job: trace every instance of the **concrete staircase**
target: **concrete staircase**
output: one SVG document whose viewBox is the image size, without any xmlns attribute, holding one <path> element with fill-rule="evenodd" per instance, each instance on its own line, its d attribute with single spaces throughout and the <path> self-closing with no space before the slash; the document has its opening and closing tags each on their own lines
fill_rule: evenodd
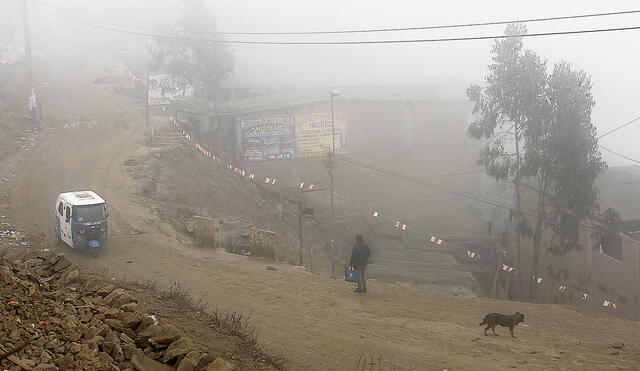
<svg viewBox="0 0 640 371">
<path fill-rule="evenodd" d="M 372 254 L 369 266 L 369 277 L 386 282 L 406 282 L 415 287 L 443 292 L 448 294 L 469 297 L 476 297 L 473 289 L 479 286 L 470 272 L 474 271 L 483 271 L 487 268 L 477 265 L 462 265 L 457 263 L 452 253 L 456 247 L 451 245 L 439 249 L 431 248 L 425 243 L 420 246 L 415 244 L 411 245 L 395 239 L 381 239 L 376 239 L 371 244 Z"/>
</svg>

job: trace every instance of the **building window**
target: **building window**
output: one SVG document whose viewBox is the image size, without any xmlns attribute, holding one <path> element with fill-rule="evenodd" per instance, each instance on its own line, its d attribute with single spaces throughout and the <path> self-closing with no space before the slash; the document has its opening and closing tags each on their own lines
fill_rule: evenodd
<svg viewBox="0 0 640 371">
<path fill-rule="evenodd" d="M 602 253 L 612 258 L 622 261 L 623 259 L 623 241 L 621 236 L 617 231 L 609 230 L 605 230 L 604 236 L 603 236 L 600 248 Z"/>
</svg>

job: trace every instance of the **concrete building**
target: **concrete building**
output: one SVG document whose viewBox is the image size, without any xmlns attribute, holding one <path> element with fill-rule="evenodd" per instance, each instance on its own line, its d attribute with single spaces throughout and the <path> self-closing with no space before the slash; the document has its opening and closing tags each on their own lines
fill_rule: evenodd
<svg viewBox="0 0 640 371">
<path fill-rule="evenodd" d="M 597 179 L 601 198 L 601 211 L 611 207 L 619 211 L 624 221 L 609 231 L 602 219 L 575 220 L 570 232 L 574 235 L 580 247 L 560 256 L 550 254 L 543 249 L 553 236 L 549 230 L 545 233 L 538 277 L 542 277 L 542 284 L 534 284 L 538 302 L 569 304 L 607 312 L 634 320 L 640 320 L 640 220 L 634 219 L 639 217 L 640 207 L 637 196 L 640 179 L 640 167 L 622 167 L 609 169 Z M 529 278 L 534 278 L 531 269 L 532 251 L 533 247 L 530 240 L 524 240 L 521 273 L 528 287 Z M 524 212 L 536 210 L 537 190 L 526 186 L 522 203 Z"/>
<path fill-rule="evenodd" d="M 507 210 L 497 210 L 481 200 L 494 198 L 497 186 L 476 163 L 480 143 L 466 136 L 472 108 L 464 93 L 464 88 L 431 87 L 404 87 L 338 88 L 339 94 L 334 99 L 334 120 L 336 128 L 336 152 L 340 154 L 335 173 L 335 189 L 337 214 L 342 217 L 351 217 L 349 233 L 364 233 L 400 239 L 401 243 L 375 243 L 379 247 L 374 272 L 388 280 L 410 281 L 417 285 L 470 296 L 477 285 L 469 270 L 457 264 L 453 257 L 465 241 L 495 240 L 486 232 L 489 222 L 494 221 L 494 235 L 500 235 L 505 221 Z M 326 153 L 331 147 L 330 120 L 331 104 L 330 89 L 286 90 L 267 95 L 220 103 L 215 122 L 199 130 L 201 141 L 224 149 L 227 156 L 234 158 L 237 166 L 276 178 L 283 190 L 295 191 L 301 182 L 325 189 L 330 185 L 325 164 Z M 304 202 L 328 210 L 329 192 L 309 192 L 304 195 Z M 428 241 L 431 235 L 451 237 L 454 241 L 446 249 L 429 251 L 433 246 Z M 348 251 L 352 238 L 345 236 L 336 242 L 343 246 L 342 251 Z M 260 133 L 248 132 L 247 127 L 252 125 Z M 378 211 L 378 217 L 369 216 L 368 211 Z"/>
</svg>

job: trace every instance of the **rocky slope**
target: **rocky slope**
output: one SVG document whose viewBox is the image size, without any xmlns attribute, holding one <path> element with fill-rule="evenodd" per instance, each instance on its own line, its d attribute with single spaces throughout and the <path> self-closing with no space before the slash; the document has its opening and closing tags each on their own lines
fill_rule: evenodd
<svg viewBox="0 0 640 371">
<path fill-rule="evenodd" d="M 119 288 L 107 279 L 85 273 L 62 255 L 43 249 L 36 252 L 9 253 L 0 258 L 0 336 L 3 340 L 0 346 L 0 366 L 6 370 L 135 370 L 233 370 L 237 366 L 196 343 L 172 324 L 160 322 L 157 316 L 141 310 L 138 300 L 130 290 Z"/>
</svg>

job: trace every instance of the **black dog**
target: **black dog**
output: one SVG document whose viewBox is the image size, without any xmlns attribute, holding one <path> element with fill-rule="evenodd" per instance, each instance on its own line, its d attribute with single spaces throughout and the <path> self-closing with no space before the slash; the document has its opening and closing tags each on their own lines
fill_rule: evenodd
<svg viewBox="0 0 640 371">
<path fill-rule="evenodd" d="M 516 311 L 513 315 L 507 315 L 496 313 L 491 313 L 486 315 L 480 325 L 481 326 L 486 324 L 485 332 L 485 336 L 487 336 L 487 330 L 491 329 L 494 335 L 497 336 L 495 330 L 496 324 L 505 327 L 509 327 L 511 337 L 515 337 L 513 333 L 513 330 L 516 325 L 521 322 L 524 322 L 524 315 Z"/>
</svg>

